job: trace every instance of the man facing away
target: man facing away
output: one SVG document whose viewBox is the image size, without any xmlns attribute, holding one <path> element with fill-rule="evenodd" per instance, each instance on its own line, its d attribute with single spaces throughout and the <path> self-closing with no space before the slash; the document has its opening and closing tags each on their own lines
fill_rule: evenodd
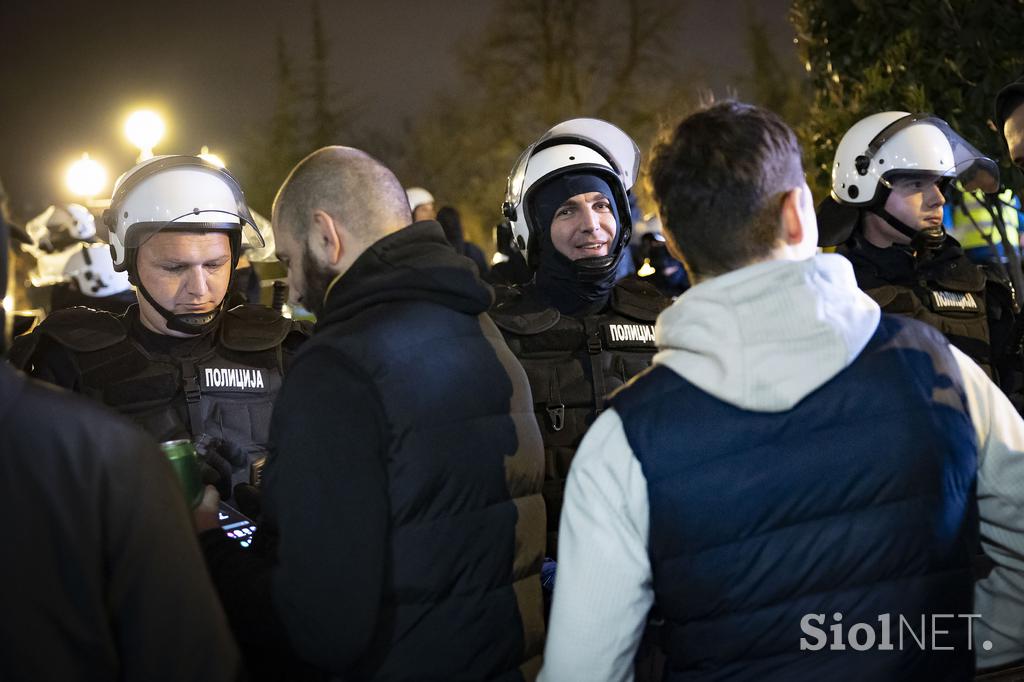
<svg viewBox="0 0 1024 682">
<path fill-rule="evenodd" d="M 774 114 L 749 105 L 726 101 L 684 119 L 655 153 L 651 178 L 669 243 L 696 284 L 658 318 L 655 365 L 618 394 L 584 439 L 570 473 L 562 517 L 560 565 L 542 679 L 631 679 L 630 666 L 649 608 L 656 607 L 665 621 L 666 679 L 907 680 L 970 679 L 976 650 L 985 666 L 1024 656 L 1024 633 L 1019 606 L 1024 595 L 1024 526 L 1019 510 L 1024 481 L 1024 423 L 981 369 L 928 325 L 884 314 L 857 286 L 849 261 L 835 254 L 815 255 L 818 230 L 795 136 Z M 982 545 L 997 567 L 975 587 L 972 573 L 979 519 Z M 905 620 L 926 645 L 919 646 L 899 629 Z M 888 650 L 883 627 L 887 613 L 890 622 Z"/>
<path fill-rule="evenodd" d="M 411 222 L 405 194 L 392 172 L 360 150 L 328 146 L 298 163 L 276 196 L 273 217 L 279 259 L 288 266 L 291 295 L 319 318 L 313 336 L 298 355 L 277 401 L 271 426 L 272 450 L 265 477 L 264 523 L 277 529 L 279 539 L 271 581 L 275 611 L 296 654 L 310 664 L 337 676 L 387 680 L 534 679 L 539 668 L 543 634 L 539 573 L 544 541 L 543 454 L 525 375 L 486 313 L 493 297 L 469 260 L 453 252 L 436 221 Z M 213 532 L 202 537 L 209 557 L 218 554 L 209 542 L 224 542 Z M 210 565 L 216 581 L 219 558 Z M 199 518 L 200 529 L 216 523 Z"/>
</svg>

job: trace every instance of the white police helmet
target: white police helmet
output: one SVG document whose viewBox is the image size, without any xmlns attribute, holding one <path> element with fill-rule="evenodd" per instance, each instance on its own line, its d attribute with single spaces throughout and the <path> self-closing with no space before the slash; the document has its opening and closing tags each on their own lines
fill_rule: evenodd
<svg viewBox="0 0 1024 682">
<path fill-rule="evenodd" d="M 508 178 L 505 200 L 501 208 L 512 228 L 513 244 L 523 251 L 529 264 L 535 267 L 539 257 L 539 231 L 549 227 L 534 224 L 530 193 L 546 181 L 567 173 L 584 171 L 594 173 L 609 182 L 621 224 L 609 256 L 575 260 L 578 267 L 596 272 L 615 267 L 630 236 L 632 227 L 628 194 L 636 179 L 640 162 L 639 149 L 633 140 L 617 126 L 603 120 L 591 118 L 577 118 L 560 123 L 549 130 L 521 154 Z"/>
<path fill-rule="evenodd" d="M 129 280 L 143 297 L 166 321 L 169 329 L 190 334 L 199 334 L 213 327 L 221 307 L 209 313 L 193 315 L 176 314 L 157 303 L 140 280 L 135 264 L 138 248 L 154 235 L 161 232 L 225 232 L 230 239 L 232 274 L 241 254 L 243 242 L 257 248 L 265 246 L 265 242 L 249 209 L 239 184 L 227 170 L 197 156 L 160 156 L 140 163 L 121 176 L 115 184 L 111 205 L 104 213 L 104 221 L 109 230 L 111 259 L 115 272 L 128 272 Z"/>
<path fill-rule="evenodd" d="M 914 174 L 958 178 L 967 186 L 989 192 L 998 191 L 999 175 L 997 164 L 969 144 L 944 121 L 932 115 L 893 111 L 875 114 L 864 118 L 848 130 L 838 145 L 832 169 L 832 196 L 835 201 L 851 206 L 872 206 L 878 201 L 884 202 L 892 185 L 889 178 Z"/>
<path fill-rule="evenodd" d="M 969 144 L 944 121 L 931 115 L 895 111 L 876 114 L 864 118 L 849 129 L 838 145 L 832 169 L 832 185 L 830 194 L 818 207 L 819 246 L 831 246 L 845 243 L 859 222 L 861 211 L 867 209 L 877 214 L 924 249 L 937 248 L 946 236 L 941 228 L 919 230 L 904 224 L 884 208 L 895 178 L 918 175 L 929 178 L 958 178 L 964 186 L 989 192 L 998 191 L 999 175 L 997 164 Z"/>
<path fill-rule="evenodd" d="M 419 187 L 411 187 L 405 189 L 410 208 L 413 212 L 418 206 L 430 203 L 434 203 L 435 200 L 432 194 L 426 189 Z"/>
<path fill-rule="evenodd" d="M 90 241 L 96 237 L 96 229 L 94 216 L 86 207 L 75 203 L 48 206 L 43 212 L 26 223 L 26 230 L 33 242 L 34 255 L 41 253 L 51 253 L 65 249 L 73 242 Z"/>
<path fill-rule="evenodd" d="M 87 297 L 102 298 L 130 290 L 131 286 L 127 272 L 118 272 L 114 268 L 110 250 L 106 244 L 98 243 L 94 244 L 84 244 L 74 250 L 65 265 L 63 273 L 66 279 L 74 281 L 79 291 Z"/>
<path fill-rule="evenodd" d="M 199 157 L 191 156 L 159 156 L 138 164 L 120 177 L 115 184 L 111 205 L 104 213 L 104 220 L 109 230 L 110 246 L 114 269 L 134 274 L 134 251 L 149 238 L 160 231 L 226 231 L 232 238 L 233 255 L 237 260 L 244 228 L 249 245 L 263 247 L 265 243 L 237 182 L 229 172 Z"/>
</svg>

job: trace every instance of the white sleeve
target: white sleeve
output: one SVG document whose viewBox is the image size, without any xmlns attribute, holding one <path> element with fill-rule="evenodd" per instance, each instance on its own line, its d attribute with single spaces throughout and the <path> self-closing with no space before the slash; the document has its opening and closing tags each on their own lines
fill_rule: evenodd
<svg viewBox="0 0 1024 682">
<path fill-rule="evenodd" d="M 954 347 L 950 346 L 960 368 L 966 391 L 969 412 L 977 434 L 979 451 L 978 458 L 977 493 L 982 545 L 985 552 L 996 564 L 990 575 L 975 584 L 975 613 L 980 614 L 974 625 L 973 634 L 979 668 L 998 666 L 1024 658 L 1024 422 L 1006 397 L 973 361 Z"/>
<path fill-rule="evenodd" d="M 590 681 L 628 681 L 633 679 L 633 661 L 653 600 L 650 565 L 647 551 L 649 512 L 646 481 L 623 431 L 621 420 L 614 410 L 608 410 L 595 422 L 583 440 L 570 468 L 560 521 L 558 566 L 543 668 L 538 679 L 543 682 Z"/>
</svg>

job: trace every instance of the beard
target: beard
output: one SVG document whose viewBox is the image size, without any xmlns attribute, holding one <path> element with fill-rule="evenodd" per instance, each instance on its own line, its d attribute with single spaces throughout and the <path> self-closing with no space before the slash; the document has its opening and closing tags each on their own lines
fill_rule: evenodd
<svg viewBox="0 0 1024 682">
<path fill-rule="evenodd" d="M 319 264 L 313 256 L 308 244 L 305 243 L 300 261 L 300 266 L 302 270 L 304 285 L 299 297 L 301 304 L 318 318 L 320 317 L 324 306 L 324 298 L 327 290 L 336 275 L 326 267 Z"/>
</svg>

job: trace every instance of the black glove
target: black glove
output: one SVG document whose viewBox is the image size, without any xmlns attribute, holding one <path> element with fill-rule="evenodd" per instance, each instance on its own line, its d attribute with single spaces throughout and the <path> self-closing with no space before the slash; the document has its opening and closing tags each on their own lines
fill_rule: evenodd
<svg viewBox="0 0 1024 682">
<path fill-rule="evenodd" d="M 244 449 L 220 439 L 203 434 L 195 441 L 195 447 L 201 463 L 201 473 L 204 484 L 214 485 L 223 500 L 231 497 L 232 472 L 249 464 Z"/>
</svg>

